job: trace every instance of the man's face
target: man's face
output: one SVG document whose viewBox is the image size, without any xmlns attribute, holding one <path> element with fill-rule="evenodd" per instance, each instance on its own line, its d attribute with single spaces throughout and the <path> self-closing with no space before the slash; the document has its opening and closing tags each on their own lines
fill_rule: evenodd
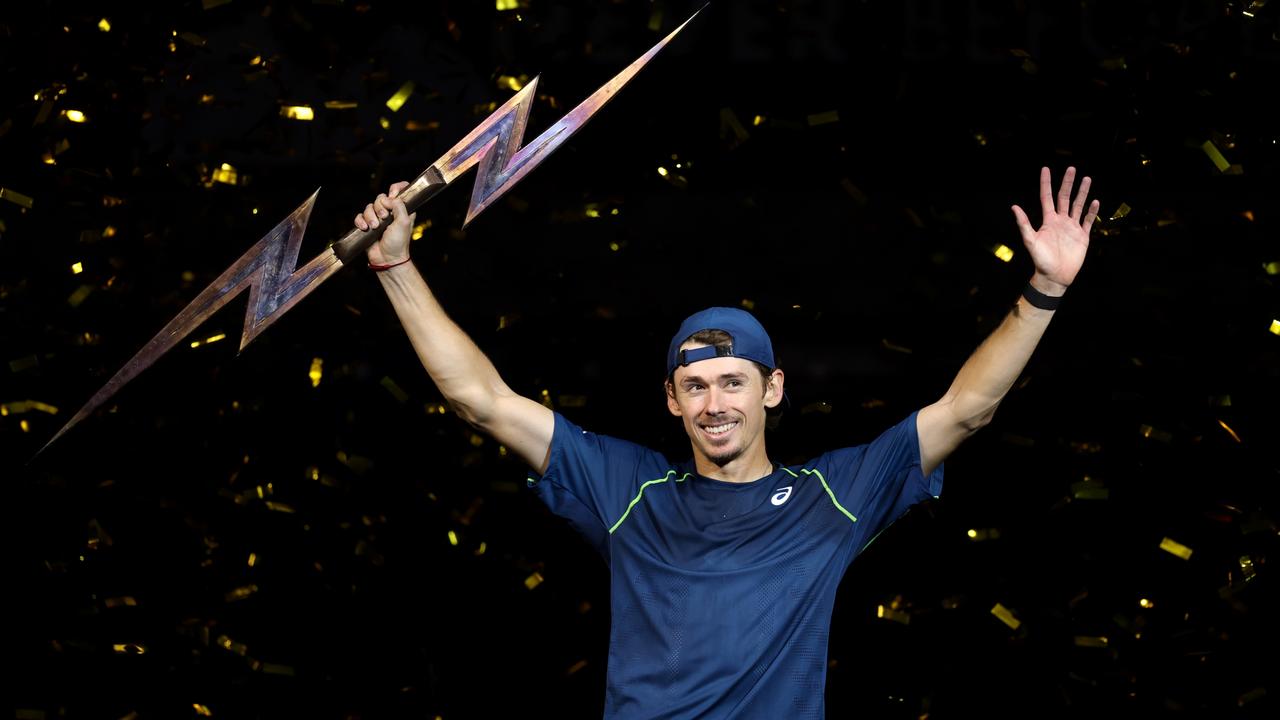
<svg viewBox="0 0 1280 720">
<path fill-rule="evenodd" d="M 763 434 L 767 408 L 775 407 L 781 401 L 783 373 L 775 369 L 766 384 L 754 362 L 734 357 L 720 357 L 698 361 L 676 369 L 668 395 L 668 406 L 673 415 L 681 417 L 695 452 L 722 467 L 758 447 L 763 451 Z M 696 343 L 686 343 L 680 349 L 689 349 L 704 346 Z"/>
</svg>

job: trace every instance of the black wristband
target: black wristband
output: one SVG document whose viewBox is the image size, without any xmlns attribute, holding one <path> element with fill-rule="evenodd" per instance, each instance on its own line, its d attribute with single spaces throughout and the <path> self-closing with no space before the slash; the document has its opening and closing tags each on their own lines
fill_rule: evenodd
<svg viewBox="0 0 1280 720">
<path fill-rule="evenodd" d="M 1035 307 L 1046 310 L 1056 310 L 1059 306 L 1062 300 L 1063 296 L 1051 296 L 1043 294 L 1035 288 L 1028 282 L 1021 295 L 1026 299 L 1028 303 Z"/>
</svg>

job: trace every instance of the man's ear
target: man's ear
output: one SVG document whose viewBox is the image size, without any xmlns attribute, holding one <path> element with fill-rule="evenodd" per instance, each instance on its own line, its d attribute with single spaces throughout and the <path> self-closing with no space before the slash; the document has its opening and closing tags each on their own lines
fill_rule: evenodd
<svg viewBox="0 0 1280 720">
<path fill-rule="evenodd" d="M 783 397 L 784 379 L 784 374 L 782 370 L 778 369 L 774 369 L 769 378 L 766 388 L 764 403 L 767 408 L 774 408 L 779 405 Z"/>
<path fill-rule="evenodd" d="M 678 403 L 675 398 L 675 387 L 671 381 L 667 379 L 664 383 L 668 408 L 672 415 L 679 417 L 683 415 Z"/>
</svg>

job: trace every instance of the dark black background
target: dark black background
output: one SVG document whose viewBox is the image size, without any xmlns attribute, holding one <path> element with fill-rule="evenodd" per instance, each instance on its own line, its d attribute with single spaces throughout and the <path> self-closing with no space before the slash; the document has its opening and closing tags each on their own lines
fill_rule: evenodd
<svg viewBox="0 0 1280 720">
<path fill-rule="evenodd" d="M 866 440 L 943 393 L 966 357 L 1003 317 L 1032 270 L 1008 207 L 1017 202 L 1038 222 L 1038 169 L 1087 173 L 1103 206 L 1084 271 L 996 421 L 949 459 L 945 494 L 895 523 L 851 568 L 836 603 L 827 682 L 827 715 L 892 718 L 1144 716 L 1267 717 L 1276 711 L 1275 589 L 1266 560 L 1276 548 L 1277 347 L 1276 234 L 1278 7 L 1216 2 L 715 2 L 562 149 L 463 231 L 472 174 L 422 208 L 415 260 L 452 316 L 483 347 L 516 391 L 547 399 L 579 424 L 684 456 L 688 442 L 661 402 L 662 352 L 682 317 L 708 304 L 749 305 L 772 333 L 792 404 L 769 439 L 771 456 L 786 463 Z M 426 411 L 439 401 L 372 274 L 360 267 L 337 275 L 237 356 L 245 299 L 236 300 L 190 335 L 228 338 L 195 348 L 181 344 L 33 462 L 27 462 L 89 396 L 208 283 L 319 186 L 301 258 L 316 255 L 381 188 L 416 175 L 512 93 L 497 78 L 541 75 L 530 139 L 698 9 L 696 2 L 530 2 L 506 12 L 492 2 L 125 4 L 29 3 L 0 9 L 0 186 L 33 198 L 31 209 L 0 198 L 0 397 L 7 541 L 7 677 L 17 717 L 429 717 L 598 716 L 602 707 L 608 630 L 608 571 L 588 546 L 521 489 L 525 470 L 453 416 Z M 242 184 L 204 184 L 222 162 L 236 167 Z M 416 90 L 398 113 L 383 104 L 407 80 Z M 282 104 L 314 107 L 312 123 L 282 118 Z M 1236 167 L 1221 173 L 1201 146 L 1208 140 Z M 1193 549 L 1189 561 L 1159 549 L 1166 536 Z M 1088 500 L 1075 491 L 1087 476 L 1108 498 Z M 991 614 L 998 602 L 1022 621 L 1015 631 Z M 908 614 L 908 625 L 877 617 L 880 605 Z M 324 362 L 318 387 L 307 376 L 315 357 Z M 1016 250 L 1007 264 L 991 251 L 998 243 Z"/>
</svg>

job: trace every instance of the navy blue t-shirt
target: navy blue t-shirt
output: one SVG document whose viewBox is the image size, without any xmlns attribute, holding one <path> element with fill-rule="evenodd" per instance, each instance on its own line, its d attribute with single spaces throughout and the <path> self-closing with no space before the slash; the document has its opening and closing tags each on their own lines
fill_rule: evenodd
<svg viewBox="0 0 1280 720">
<path fill-rule="evenodd" d="M 850 562 L 877 534 L 916 503 L 940 493 L 944 474 L 941 465 L 926 479 L 921 471 L 915 412 L 868 444 L 828 452 L 802 465 L 776 468 L 771 475 L 749 483 L 731 483 L 698 476 L 692 460 L 673 465 L 660 453 L 626 441 L 586 432 L 557 413 L 548 469 L 541 477 L 530 477 L 529 486 L 553 512 L 567 519 L 603 556 L 610 567 L 612 619 L 605 712 L 607 719 L 678 718 L 822 718 L 830 620 L 837 587 Z"/>
</svg>

